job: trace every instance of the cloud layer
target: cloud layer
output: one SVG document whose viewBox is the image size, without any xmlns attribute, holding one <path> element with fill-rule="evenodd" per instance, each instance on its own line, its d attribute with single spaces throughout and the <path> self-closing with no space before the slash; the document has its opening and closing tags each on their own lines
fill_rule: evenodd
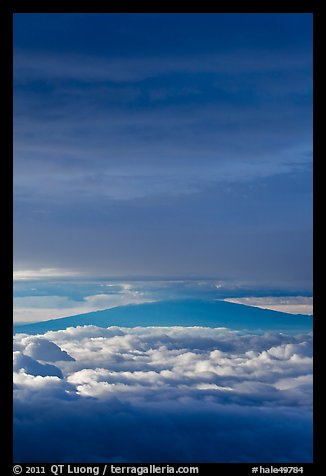
<svg viewBox="0 0 326 476">
<path fill-rule="evenodd" d="M 305 296 L 290 296 L 276 297 L 273 296 L 269 297 L 250 297 L 230 298 L 226 298 L 225 301 L 247 305 L 267 309 L 269 309 L 292 314 L 313 314 L 313 298 Z"/>
<path fill-rule="evenodd" d="M 92 312 L 130 304 L 138 304 L 157 300 L 151 293 L 141 289 L 133 284 L 126 283 L 112 284 L 95 284 L 97 293 L 89 295 L 89 289 L 84 291 L 83 295 L 73 296 L 67 296 L 67 288 L 64 284 L 63 289 L 58 288 L 58 280 L 55 284 L 55 289 L 60 294 L 50 295 L 45 294 L 42 290 L 46 288 L 46 281 L 43 281 L 43 285 L 36 282 L 35 288 L 29 288 L 28 293 L 25 292 L 21 295 L 15 296 L 13 301 L 14 307 L 13 314 L 14 322 L 25 322 L 48 321 L 46 320 Z M 70 294 L 72 286 L 77 287 L 80 281 L 74 286 L 70 281 L 69 284 Z M 24 287 L 20 288 L 16 286 L 16 289 L 24 289 Z"/>
<path fill-rule="evenodd" d="M 270 333 L 258 336 L 222 329 L 172 327 L 168 328 L 125 328 L 111 327 L 107 329 L 88 326 L 47 333 L 43 336 L 15 335 L 14 343 L 15 461 L 66 461 L 175 462 L 310 461 L 312 457 L 312 428 L 311 405 L 312 377 L 312 334 L 289 335 Z"/>
<path fill-rule="evenodd" d="M 208 276 L 280 285 L 312 286 L 312 14 L 255 14 L 203 14 L 59 15 L 15 15 L 14 62 L 14 160 L 14 258 L 19 277 L 36 276 L 32 269 L 40 268 L 45 276 L 53 276 L 54 268 L 82 271 L 87 275 L 150 277 Z"/>
</svg>

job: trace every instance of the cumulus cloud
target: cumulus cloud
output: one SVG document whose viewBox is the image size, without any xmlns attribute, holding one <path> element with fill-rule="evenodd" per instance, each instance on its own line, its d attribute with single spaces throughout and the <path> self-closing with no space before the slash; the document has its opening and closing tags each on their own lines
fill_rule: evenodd
<svg viewBox="0 0 326 476">
<path fill-rule="evenodd" d="M 50 376 L 54 376 L 59 378 L 63 378 L 61 370 L 57 367 L 53 365 L 47 364 L 42 364 L 27 355 L 25 355 L 21 352 L 17 351 L 13 353 L 13 366 L 14 372 L 16 372 L 30 375 L 31 376 L 43 376 L 41 377 Z"/>
<path fill-rule="evenodd" d="M 64 361 L 70 361 L 74 360 L 68 353 L 62 350 L 54 343 L 48 340 L 43 338 L 32 337 L 24 339 L 25 346 L 25 353 L 35 359 L 42 360 L 49 362 Z"/>
<path fill-rule="evenodd" d="M 311 414 L 312 396 L 312 335 L 269 333 L 262 335 L 253 335 L 222 328 L 147 327 L 99 329 L 95 325 L 50 332 L 41 337 L 19 334 L 14 337 L 15 425 L 15 461 L 53 461 L 188 462 L 192 461 L 229 462 L 252 461 L 312 461 L 312 419 Z M 45 363 L 55 362 L 56 366 Z"/>
</svg>

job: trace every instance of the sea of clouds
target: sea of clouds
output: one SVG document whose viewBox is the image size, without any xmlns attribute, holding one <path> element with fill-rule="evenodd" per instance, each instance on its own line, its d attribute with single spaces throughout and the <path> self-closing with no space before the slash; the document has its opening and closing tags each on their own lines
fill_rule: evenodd
<svg viewBox="0 0 326 476">
<path fill-rule="evenodd" d="M 251 462 L 308 462 L 312 460 L 312 333 L 289 335 L 277 333 L 250 335 L 224 328 L 146 327 L 125 328 L 111 327 L 107 329 L 86 326 L 67 329 L 35 336 L 20 334 L 14 336 L 14 449 L 16 462 Z"/>
</svg>

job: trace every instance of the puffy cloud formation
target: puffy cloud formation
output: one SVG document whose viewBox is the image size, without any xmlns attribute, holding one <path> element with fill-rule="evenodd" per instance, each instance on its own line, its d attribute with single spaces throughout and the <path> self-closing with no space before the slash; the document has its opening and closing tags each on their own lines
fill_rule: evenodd
<svg viewBox="0 0 326 476">
<path fill-rule="evenodd" d="M 28 338 L 23 341 L 26 346 L 24 352 L 28 355 L 35 359 L 44 360 L 48 362 L 65 361 L 70 361 L 74 360 L 68 353 L 64 351 L 58 346 L 54 343 L 46 339 L 42 338 L 37 338 Z"/>
<path fill-rule="evenodd" d="M 312 334 L 287 335 L 276 333 L 249 335 L 223 328 L 147 327 L 101 329 L 93 326 L 84 326 L 48 333 L 41 337 L 19 334 L 14 337 L 15 462 L 89 462 L 93 461 L 128 462 L 291 462 L 307 462 L 312 460 Z"/>
<path fill-rule="evenodd" d="M 57 367 L 53 365 L 46 364 L 42 364 L 27 355 L 25 355 L 21 352 L 17 351 L 13 355 L 13 366 L 14 372 L 26 374 L 29 376 L 40 376 L 44 377 L 47 376 L 55 376 L 63 379 L 62 371 Z"/>
</svg>

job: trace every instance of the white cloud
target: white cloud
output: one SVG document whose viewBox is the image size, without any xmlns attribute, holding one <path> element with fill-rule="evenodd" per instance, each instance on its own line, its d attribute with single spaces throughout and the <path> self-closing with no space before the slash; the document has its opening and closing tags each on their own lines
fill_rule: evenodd
<svg viewBox="0 0 326 476">
<path fill-rule="evenodd" d="M 62 350 L 54 343 L 46 339 L 32 336 L 23 340 L 26 346 L 24 350 L 25 354 L 35 359 L 48 362 L 69 361 L 74 360 L 68 353 Z"/>
<path fill-rule="evenodd" d="M 14 308 L 13 315 L 15 323 L 22 322 L 39 322 L 64 317 L 92 312 L 129 304 L 138 304 L 146 302 L 151 302 L 154 300 L 145 296 L 143 292 L 133 289 L 131 285 L 122 283 L 119 287 L 116 293 L 105 294 L 105 293 L 86 296 L 81 301 L 77 301 L 64 296 L 57 296 L 53 295 L 47 296 L 27 296 L 14 298 Z"/>
<path fill-rule="evenodd" d="M 13 369 L 21 375 L 21 374 L 38 377 L 39 376 L 45 377 L 48 376 L 54 376 L 59 378 L 63 377 L 60 369 L 54 365 L 42 364 L 36 360 L 27 355 L 26 355 L 16 350 L 13 354 Z"/>
<path fill-rule="evenodd" d="M 13 280 L 34 280 L 48 278 L 55 278 L 74 277 L 81 276 L 83 273 L 75 271 L 58 268 L 41 268 L 37 269 L 17 269 L 13 271 Z"/>
<path fill-rule="evenodd" d="M 176 393 L 190 395 L 202 385 L 213 385 L 210 389 L 220 389 L 218 395 L 224 400 L 223 387 L 234 390 L 245 387 L 236 387 L 240 382 L 262 382 L 276 392 L 279 390 L 280 375 L 284 379 L 297 379 L 312 373 L 312 358 L 311 335 L 286 336 L 279 334 L 266 334 L 262 336 L 242 335 L 236 331 L 222 329 L 167 327 L 129 329 L 116 327 L 101 329 L 94 326 L 87 326 L 48 333 L 41 337 L 18 334 L 15 338 L 15 344 L 25 355 L 41 362 L 55 362 L 63 371 L 68 382 L 78 386 L 78 394 L 90 393 L 95 397 L 98 388 L 100 398 L 111 397 L 112 393 L 119 394 L 120 390 L 131 393 L 142 388 L 142 398 L 147 400 L 148 394 L 161 387 L 167 392 L 174 398 Z"/>
<path fill-rule="evenodd" d="M 25 323 L 38 322 L 45 321 L 62 317 L 66 317 L 93 311 L 97 309 L 93 309 L 88 310 L 84 307 L 80 306 L 64 308 L 59 307 L 57 308 L 53 308 L 43 307 L 45 308 L 31 307 L 33 306 L 21 308 L 19 307 L 14 307 L 13 317 L 14 323 Z M 15 298 L 14 300 L 14 305 L 15 306 Z"/>
<path fill-rule="evenodd" d="M 252 335 L 226 329 L 171 327 L 101 328 L 86 326 L 48 332 L 43 336 L 30 336 L 19 334 L 14 336 L 15 360 L 14 369 L 17 447 L 16 452 L 23 462 L 27 449 L 19 441 L 29 432 L 41 440 L 59 425 L 62 435 L 68 435 L 69 445 L 65 444 L 60 436 L 56 441 L 51 437 L 51 448 L 29 447 L 30 457 L 36 461 L 50 461 L 53 456 L 71 461 L 95 461 L 100 457 L 108 461 L 154 461 L 191 461 L 191 448 L 198 457 L 198 447 L 205 461 L 226 461 L 232 459 L 228 449 L 231 444 L 236 454 L 233 458 L 238 461 L 250 461 L 257 457 L 257 447 L 264 443 L 259 458 L 271 461 L 309 461 L 311 440 L 312 370 L 312 337 L 311 333 L 291 335 L 275 333 Z M 81 449 L 86 442 L 79 429 L 81 425 L 92 437 L 92 442 Z M 47 361 L 55 361 L 56 366 L 48 365 Z M 200 434 L 194 430 L 197 426 L 201 428 Z M 284 437 L 279 436 L 280 424 Z M 107 444 L 102 447 L 103 438 Z M 224 451 L 216 452 L 217 447 Z"/>
<path fill-rule="evenodd" d="M 302 314 L 313 315 L 313 297 L 297 296 L 289 296 L 287 297 L 253 297 L 233 298 L 229 298 L 223 299 L 228 302 L 240 304 L 283 312 L 291 314 Z"/>
</svg>

